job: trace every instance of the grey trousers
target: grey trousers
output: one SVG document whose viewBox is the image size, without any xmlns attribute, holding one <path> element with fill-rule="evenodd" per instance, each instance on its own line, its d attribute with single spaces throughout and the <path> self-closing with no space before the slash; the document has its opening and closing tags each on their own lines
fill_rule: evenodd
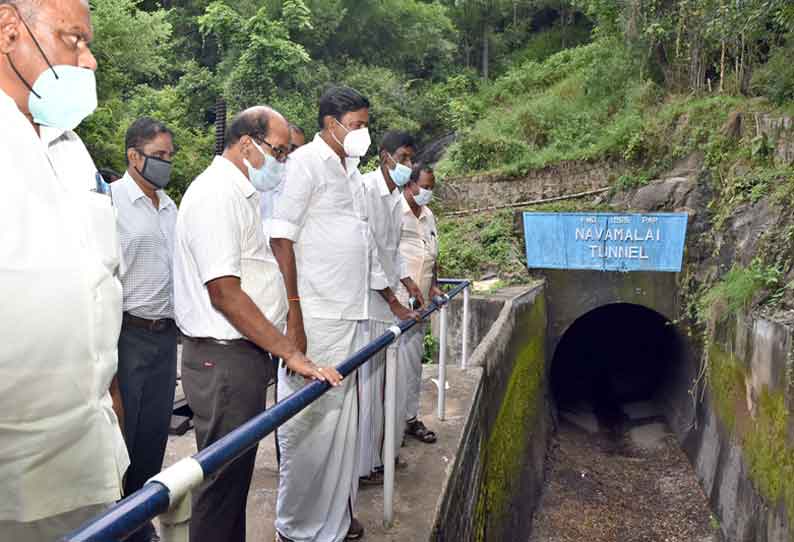
<svg viewBox="0 0 794 542">
<path fill-rule="evenodd" d="M 0 539 L 4 542 L 51 542 L 59 539 L 75 530 L 88 521 L 103 513 L 112 503 L 84 507 L 57 515 L 30 522 L 21 522 L 0 520 Z"/>
<path fill-rule="evenodd" d="M 182 383 L 189 404 L 194 414 L 197 449 L 202 450 L 265 410 L 266 386 L 275 374 L 275 367 L 270 355 L 251 343 L 240 341 L 230 345 L 222 345 L 200 341 L 185 337 L 183 341 L 182 372 Z M 193 496 L 190 535 L 191 542 L 244 542 L 246 534 L 246 501 L 253 473 L 257 447 L 255 446 L 203 483 Z"/>
<path fill-rule="evenodd" d="M 119 338 L 118 349 L 118 377 L 124 412 L 124 433 L 130 460 L 124 483 L 124 496 L 129 495 L 140 489 L 148 479 L 160 472 L 166 447 L 173 406 L 176 376 L 177 350 L 177 327 L 173 322 L 163 331 L 152 331 L 124 324 Z M 132 542 L 148 541 L 154 529 L 150 523 L 126 539 Z"/>
</svg>

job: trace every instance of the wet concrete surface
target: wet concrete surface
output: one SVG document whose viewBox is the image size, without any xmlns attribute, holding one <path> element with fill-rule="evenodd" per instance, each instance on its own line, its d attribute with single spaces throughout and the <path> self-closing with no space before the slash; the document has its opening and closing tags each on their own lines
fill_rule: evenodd
<svg viewBox="0 0 794 542">
<path fill-rule="evenodd" d="M 359 491 L 356 515 L 366 529 L 365 539 L 370 541 L 409 542 L 429 540 L 437 504 L 448 470 L 454 462 L 458 444 L 481 372 L 478 368 L 462 371 L 448 365 L 447 374 L 449 385 L 446 394 L 446 416 L 443 422 L 436 417 L 437 387 L 431 380 L 437 378 L 437 365 L 426 365 L 424 370 L 421 403 L 422 419 L 429 428 L 438 434 L 438 441 L 433 444 L 422 443 L 412 438 L 406 438 L 405 445 L 400 452 L 400 459 L 408 465 L 396 472 L 394 513 L 396 522 L 389 530 L 383 526 L 383 487 L 364 488 Z M 274 525 L 278 477 L 273 435 L 264 439 L 259 445 L 255 470 L 247 505 L 247 542 L 273 541 L 275 537 Z M 169 437 L 164 468 L 180 459 L 196 452 L 194 431 L 190 430 L 185 435 Z M 273 403 L 272 386 L 268 394 L 268 405 Z"/>
<path fill-rule="evenodd" d="M 720 542 L 719 528 L 708 507 L 707 500 L 686 457 L 664 421 L 660 411 L 650 402 L 621 405 L 623 416 L 620 421 L 607 423 L 596 417 L 586 404 L 560 411 L 558 432 L 553 439 L 546 467 L 547 482 L 528 542 Z"/>
</svg>

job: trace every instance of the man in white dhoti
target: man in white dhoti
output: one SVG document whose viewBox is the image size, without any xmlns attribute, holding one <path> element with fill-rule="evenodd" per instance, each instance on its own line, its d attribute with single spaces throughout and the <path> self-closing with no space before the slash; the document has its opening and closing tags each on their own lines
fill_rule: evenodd
<svg viewBox="0 0 794 542">
<path fill-rule="evenodd" d="M 420 290 L 428 300 L 443 294 L 437 285 L 438 238 L 434 214 L 428 206 L 431 199 L 435 181 L 432 169 L 421 165 L 414 168 L 410 181 L 404 189 L 402 207 L 402 228 L 400 240 L 400 253 L 409 274 L 418 285 Z M 422 371 L 422 361 L 424 353 L 424 339 L 428 324 L 424 323 L 415 326 L 401 337 L 398 353 L 398 387 L 406 389 L 406 394 L 404 406 L 405 433 L 425 443 L 432 443 L 436 441 L 436 434 L 428 429 L 419 418 L 419 409 Z M 403 288 L 399 293 L 400 299 L 405 299 L 411 294 Z"/>
<path fill-rule="evenodd" d="M 312 142 L 296 150 L 287 162 L 287 173 L 283 191 L 277 200 L 271 225 L 271 245 L 284 277 L 289 303 L 287 334 L 306 350 L 307 355 L 330 365 L 337 365 L 366 344 L 369 309 L 370 265 L 377 267 L 370 254 L 374 250 L 358 163 L 369 147 L 369 102 L 354 89 L 334 86 L 320 98 L 318 119 L 321 131 Z M 358 407 L 355 379 L 346 379 L 340 386 L 328 392 L 279 429 L 278 438 L 281 451 L 280 476 L 275 526 L 280 540 L 332 542 L 362 538 L 363 529 L 353 516 L 357 478 L 355 473 Z M 303 380 L 289 374 L 282 368 L 279 372 L 279 397 L 285 397 L 303 387 Z"/>
<path fill-rule="evenodd" d="M 377 250 L 376 254 L 383 273 L 378 277 L 373 277 L 373 283 L 379 285 L 388 284 L 388 292 L 370 290 L 370 340 L 374 340 L 388 330 L 396 321 L 410 317 L 395 295 L 401 285 L 418 301 L 417 307 L 423 303 L 423 295 L 409 275 L 400 255 L 399 246 L 404 200 L 400 190 L 410 179 L 412 163 L 416 150 L 415 140 L 409 133 L 391 131 L 384 134 L 380 149 L 380 164 L 377 170 L 364 175 L 365 192 L 370 218 L 369 222 Z M 361 410 L 359 432 L 359 459 L 358 474 L 363 485 L 381 485 L 383 480 L 384 412 L 385 369 L 386 351 L 384 350 L 374 356 L 371 361 L 360 368 L 358 381 Z M 399 416 L 395 426 L 395 445 L 400 446 L 404 429 L 403 416 Z M 405 403 L 406 387 L 400 387 L 396 393 L 398 409 Z"/>
</svg>

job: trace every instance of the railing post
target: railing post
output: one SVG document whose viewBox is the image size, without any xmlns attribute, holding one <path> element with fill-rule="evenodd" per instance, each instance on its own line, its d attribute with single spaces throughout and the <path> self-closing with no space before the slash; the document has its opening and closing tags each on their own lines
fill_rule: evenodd
<svg viewBox="0 0 794 542">
<path fill-rule="evenodd" d="M 392 527 L 394 519 L 393 504 L 394 499 L 395 457 L 396 444 L 395 440 L 396 426 L 396 394 L 397 368 L 397 340 L 386 349 L 386 370 L 384 443 L 383 459 L 384 465 L 384 527 L 388 529 Z"/>
<path fill-rule="evenodd" d="M 465 370 L 468 364 L 468 344 L 470 305 L 470 287 L 468 284 L 463 291 L 463 313 L 462 336 L 462 347 L 461 368 Z"/>
<path fill-rule="evenodd" d="M 439 357 L 438 380 L 438 410 L 437 415 L 439 420 L 442 421 L 445 419 L 445 403 L 446 381 L 447 336 L 448 328 L 448 316 L 447 312 L 449 299 L 447 298 L 440 309 L 440 336 Z"/>
<path fill-rule="evenodd" d="M 172 505 L 169 511 L 159 516 L 161 528 L 160 535 L 162 542 L 189 542 L 189 524 L 191 516 L 191 491 L 189 491 Z"/>
</svg>

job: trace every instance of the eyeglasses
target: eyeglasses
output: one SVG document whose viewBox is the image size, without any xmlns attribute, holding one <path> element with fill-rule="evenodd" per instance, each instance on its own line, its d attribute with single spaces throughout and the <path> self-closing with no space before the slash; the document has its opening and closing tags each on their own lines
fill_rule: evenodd
<svg viewBox="0 0 794 542">
<path fill-rule="evenodd" d="M 260 142 L 267 146 L 273 153 L 275 158 L 278 162 L 283 163 L 287 160 L 289 153 L 290 152 L 288 148 L 280 147 L 275 147 L 264 139 Z"/>
</svg>

